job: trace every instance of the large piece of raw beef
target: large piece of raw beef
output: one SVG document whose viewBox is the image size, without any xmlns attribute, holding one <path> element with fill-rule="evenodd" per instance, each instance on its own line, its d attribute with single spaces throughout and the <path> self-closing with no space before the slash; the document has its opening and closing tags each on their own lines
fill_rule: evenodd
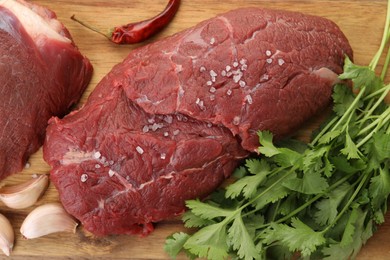
<svg viewBox="0 0 390 260">
<path fill-rule="evenodd" d="M 82 56 L 74 44 L 68 31 L 56 18 L 56 14 L 45 8 L 19 0 L 0 0 L 0 180 L 15 172 L 22 170 L 29 156 L 39 148 L 43 142 L 48 119 L 54 115 L 61 116 L 68 112 L 70 107 L 77 102 L 89 82 L 92 72 L 92 66 L 86 58 Z"/>
<path fill-rule="evenodd" d="M 258 138 L 256 133 L 259 129 L 271 131 L 279 138 L 292 133 L 301 124 L 329 104 L 333 85 L 337 80 L 337 74 L 341 73 L 345 55 L 352 56 L 352 50 L 346 38 L 334 23 L 325 19 L 291 12 L 255 9 L 240 9 L 220 15 L 170 37 L 135 50 L 121 63 L 116 66 L 98 85 L 83 108 L 61 119 L 53 118 L 50 122 L 44 149 L 44 158 L 52 166 L 51 179 L 59 190 L 61 200 L 67 211 L 80 220 L 86 229 L 98 235 L 129 233 L 148 234 L 153 228 L 152 223 L 180 214 L 185 210 L 184 200 L 206 196 L 230 175 L 241 159 L 258 148 Z"/>
</svg>

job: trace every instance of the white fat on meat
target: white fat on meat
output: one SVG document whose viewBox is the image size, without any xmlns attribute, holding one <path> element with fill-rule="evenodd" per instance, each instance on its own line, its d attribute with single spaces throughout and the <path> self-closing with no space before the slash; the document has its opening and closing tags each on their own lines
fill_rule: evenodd
<svg viewBox="0 0 390 260">
<path fill-rule="evenodd" d="M 79 164 L 85 161 L 97 160 L 100 158 L 96 158 L 96 153 L 98 153 L 94 151 L 92 152 L 87 152 L 75 150 L 69 150 L 63 157 L 61 160 L 61 164 L 64 165 Z"/>
<path fill-rule="evenodd" d="M 334 84 L 332 85 L 339 83 L 340 81 L 337 74 L 331 70 L 327 68 L 324 67 L 317 70 L 313 70 L 312 72 L 316 75 L 320 77 L 328 80 Z"/>
<path fill-rule="evenodd" d="M 15 15 L 34 41 L 38 44 L 44 38 L 48 38 L 57 40 L 61 42 L 70 43 L 72 40 L 66 37 L 61 34 L 63 27 L 59 21 L 55 19 L 51 19 L 44 15 L 42 16 L 38 13 L 44 14 L 44 9 L 40 10 L 33 10 L 29 8 L 28 4 L 23 1 L 7 0 L 0 0 L 0 6 L 1 6 L 7 9 Z"/>
</svg>

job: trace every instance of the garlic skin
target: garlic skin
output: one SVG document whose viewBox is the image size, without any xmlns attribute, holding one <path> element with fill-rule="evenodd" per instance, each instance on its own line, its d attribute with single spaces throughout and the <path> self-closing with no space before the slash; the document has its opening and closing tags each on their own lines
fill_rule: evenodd
<svg viewBox="0 0 390 260">
<path fill-rule="evenodd" d="M 12 250 L 14 243 L 15 236 L 14 235 L 14 231 L 9 221 L 4 215 L 0 214 L 0 248 L 4 253 L 5 255 L 9 256 Z"/>
<path fill-rule="evenodd" d="M 36 203 L 36 202 L 48 188 L 49 178 L 46 174 L 42 174 L 37 177 L 18 185 L 10 186 L 5 186 L 0 189 L 0 199 L 4 204 L 10 208 L 15 209 L 22 209 L 27 208 L 31 206 Z"/>
<path fill-rule="evenodd" d="M 75 233 L 78 223 L 72 216 L 67 213 L 61 204 L 57 203 L 49 203 L 37 207 L 28 215 L 22 224 L 20 231 L 24 238 L 29 239 L 37 238 L 46 235 L 53 233 L 60 232 L 71 232 Z"/>
</svg>

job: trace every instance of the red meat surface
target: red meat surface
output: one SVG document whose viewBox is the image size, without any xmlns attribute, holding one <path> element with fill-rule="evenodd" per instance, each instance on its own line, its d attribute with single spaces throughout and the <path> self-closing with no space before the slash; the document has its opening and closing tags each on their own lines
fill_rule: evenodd
<svg viewBox="0 0 390 260">
<path fill-rule="evenodd" d="M 61 200 L 68 212 L 80 220 L 86 229 L 98 235 L 130 233 L 147 234 L 153 230 L 152 223 L 178 215 L 185 210 L 185 200 L 207 195 L 229 177 L 242 158 L 246 157 L 258 147 L 257 130 L 271 130 L 278 139 L 293 132 L 306 120 L 318 113 L 330 102 L 332 89 L 342 68 L 345 55 L 352 57 L 352 51 L 345 36 L 333 22 L 323 18 L 282 11 L 255 9 L 235 10 L 218 16 L 167 38 L 134 50 L 123 62 L 117 65 L 98 85 L 83 108 L 61 119 L 53 118 L 50 123 L 44 149 L 44 158 L 52 166 L 51 178 L 59 191 Z"/>
<path fill-rule="evenodd" d="M 70 107 L 77 102 L 89 82 L 92 72 L 92 66 L 86 58 L 82 56 L 74 44 L 68 31 L 61 23 L 57 21 L 55 13 L 45 8 L 22 1 L 10 1 L 1 1 L 0 8 L 0 155 L 0 180 L 11 174 L 22 170 L 29 156 L 36 151 L 43 143 L 48 119 L 53 116 L 62 116 L 69 111 Z"/>
</svg>

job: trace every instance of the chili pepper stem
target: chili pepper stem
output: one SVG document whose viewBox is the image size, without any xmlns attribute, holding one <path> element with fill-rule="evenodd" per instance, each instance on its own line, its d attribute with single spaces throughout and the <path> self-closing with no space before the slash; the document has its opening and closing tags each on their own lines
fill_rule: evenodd
<svg viewBox="0 0 390 260">
<path fill-rule="evenodd" d="M 111 40 L 111 33 L 108 33 L 106 34 L 97 29 L 86 23 L 76 18 L 74 14 L 73 16 L 72 14 L 71 19 L 77 22 L 83 26 L 97 33 L 102 35 L 106 38 L 110 40 Z"/>
</svg>

